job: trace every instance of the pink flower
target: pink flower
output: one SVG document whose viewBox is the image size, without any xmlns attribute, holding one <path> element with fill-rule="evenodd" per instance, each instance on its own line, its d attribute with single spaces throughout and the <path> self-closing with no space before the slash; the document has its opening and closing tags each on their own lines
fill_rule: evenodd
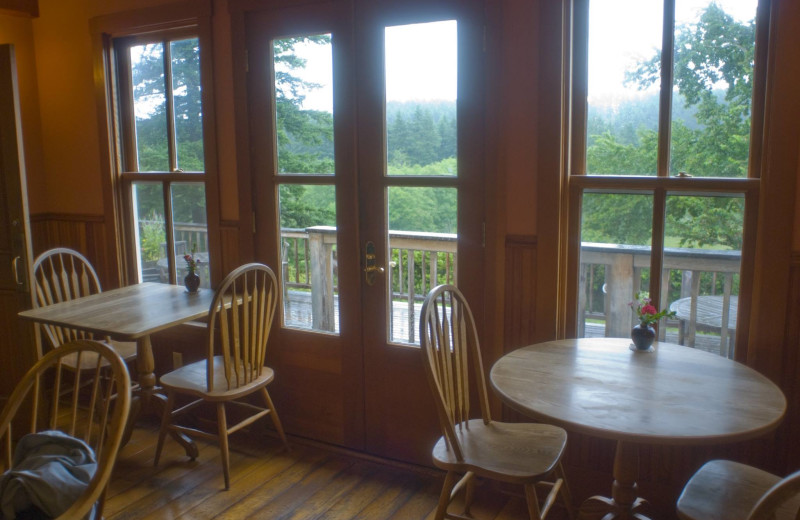
<svg viewBox="0 0 800 520">
<path fill-rule="evenodd" d="M 642 307 L 641 311 L 640 311 L 642 315 L 654 315 L 658 313 L 657 309 L 652 305 L 648 304 Z"/>
</svg>

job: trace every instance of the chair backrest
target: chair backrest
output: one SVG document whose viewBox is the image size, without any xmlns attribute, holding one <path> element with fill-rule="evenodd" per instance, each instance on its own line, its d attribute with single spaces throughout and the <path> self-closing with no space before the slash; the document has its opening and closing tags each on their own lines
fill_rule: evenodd
<svg viewBox="0 0 800 520">
<path fill-rule="evenodd" d="M 753 508 L 748 516 L 748 520 L 771 520 L 776 518 L 781 519 L 800 519 L 800 471 L 797 471 L 784 478 L 767 491 L 759 500 Z"/>
<path fill-rule="evenodd" d="M 27 373 L 16 387 L 0 415 L 0 439 L 3 450 L 4 471 L 12 466 L 12 441 L 16 441 L 25 434 L 51 430 L 57 430 L 82 440 L 93 449 L 97 462 L 96 470 L 88 486 L 68 510 L 57 517 L 63 519 L 83 518 L 99 500 L 101 509 L 105 491 L 119 450 L 131 404 L 130 378 L 124 362 L 116 352 L 106 344 L 90 340 L 79 340 L 63 344 L 43 356 Z M 93 370 L 72 371 L 64 360 L 76 356 L 80 362 L 92 357 Z"/>
<path fill-rule="evenodd" d="M 463 453 L 455 430 L 470 417 L 470 388 L 469 365 L 473 366 L 477 394 L 482 418 L 487 425 L 491 420 L 485 380 L 478 338 L 473 316 L 468 304 L 462 293 L 454 285 L 440 285 L 431 290 L 426 297 L 421 310 L 420 327 L 420 338 L 425 369 L 435 400 L 435 404 L 445 438 L 459 460 L 463 460 Z"/>
<path fill-rule="evenodd" d="M 78 252 L 67 248 L 56 248 L 44 252 L 35 259 L 33 269 L 35 283 L 33 307 L 37 308 L 75 299 L 80 297 L 102 292 L 101 286 L 96 273 L 90 262 Z M 57 348 L 64 343 L 79 339 L 92 339 L 92 335 L 86 332 L 52 325 L 41 325 L 53 348 Z M 40 348 L 39 357 L 43 354 Z"/>
<path fill-rule="evenodd" d="M 266 347 L 275 313 L 278 297 L 276 276 L 270 268 L 263 264 L 251 263 L 239 267 L 228 274 L 217 289 L 210 308 L 208 345 L 207 386 L 208 391 L 214 390 L 215 370 L 223 369 L 228 389 L 238 388 L 249 383 L 262 374 L 266 352 Z M 222 359 L 222 366 L 215 365 L 215 354 Z"/>
</svg>

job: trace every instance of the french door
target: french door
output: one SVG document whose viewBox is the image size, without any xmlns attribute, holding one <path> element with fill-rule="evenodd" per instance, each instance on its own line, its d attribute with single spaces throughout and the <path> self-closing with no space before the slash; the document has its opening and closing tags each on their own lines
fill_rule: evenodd
<svg viewBox="0 0 800 520">
<path fill-rule="evenodd" d="M 479 188 L 482 160 L 480 76 L 482 29 L 470 2 L 319 2 L 245 14 L 248 63 L 248 99 L 256 258 L 274 267 L 283 287 L 280 324 L 267 354 L 276 370 L 276 402 L 288 431 L 401 460 L 427 463 L 439 431 L 418 345 L 418 316 L 424 294 L 439 283 L 456 283 L 474 301 L 480 301 L 483 206 Z"/>
</svg>

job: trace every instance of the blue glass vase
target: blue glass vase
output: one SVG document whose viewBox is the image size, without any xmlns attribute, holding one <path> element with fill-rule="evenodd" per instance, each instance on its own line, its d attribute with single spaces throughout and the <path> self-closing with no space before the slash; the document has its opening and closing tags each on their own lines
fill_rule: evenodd
<svg viewBox="0 0 800 520">
<path fill-rule="evenodd" d="M 638 350 L 648 350 L 652 345 L 655 339 L 656 333 L 654 328 L 650 326 L 642 326 L 641 324 L 637 324 L 631 331 L 631 339 Z"/>
<path fill-rule="evenodd" d="M 195 272 L 189 272 L 184 279 L 184 283 L 186 288 L 189 293 L 197 293 L 200 283 L 200 279 L 199 275 Z"/>
</svg>

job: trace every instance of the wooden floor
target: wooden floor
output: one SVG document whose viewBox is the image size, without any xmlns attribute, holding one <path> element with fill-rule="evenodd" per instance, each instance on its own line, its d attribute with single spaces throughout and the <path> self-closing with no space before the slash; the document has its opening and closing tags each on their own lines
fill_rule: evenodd
<svg viewBox="0 0 800 520">
<path fill-rule="evenodd" d="M 201 452 L 195 461 L 190 461 L 177 443 L 168 438 L 158 468 L 152 466 L 158 427 L 154 423 L 139 423 L 130 441 L 120 453 L 109 489 L 104 514 L 107 520 L 160 519 L 332 519 L 397 520 L 432 519 L 444 474 L 433 469 L 394 465 L 291 439 L 291 450 L 287 452 L 276 438 L 267 435 L 255 440 L 256 435 L 244 432 L 231 436 L 231 490 L 223 490 L 219 449 L 203 440 L 197 441 Z M 523 500 L 489 482 L 480 482 L 471 514 L 478 520 L 505 520 L 526 518 Z M 549 518 L 553 520 L 565 518 L 563 509 L 554 508 Z M 459 504 L 453 504 L 452 509 L 460 512 Z"/>
</svg>

